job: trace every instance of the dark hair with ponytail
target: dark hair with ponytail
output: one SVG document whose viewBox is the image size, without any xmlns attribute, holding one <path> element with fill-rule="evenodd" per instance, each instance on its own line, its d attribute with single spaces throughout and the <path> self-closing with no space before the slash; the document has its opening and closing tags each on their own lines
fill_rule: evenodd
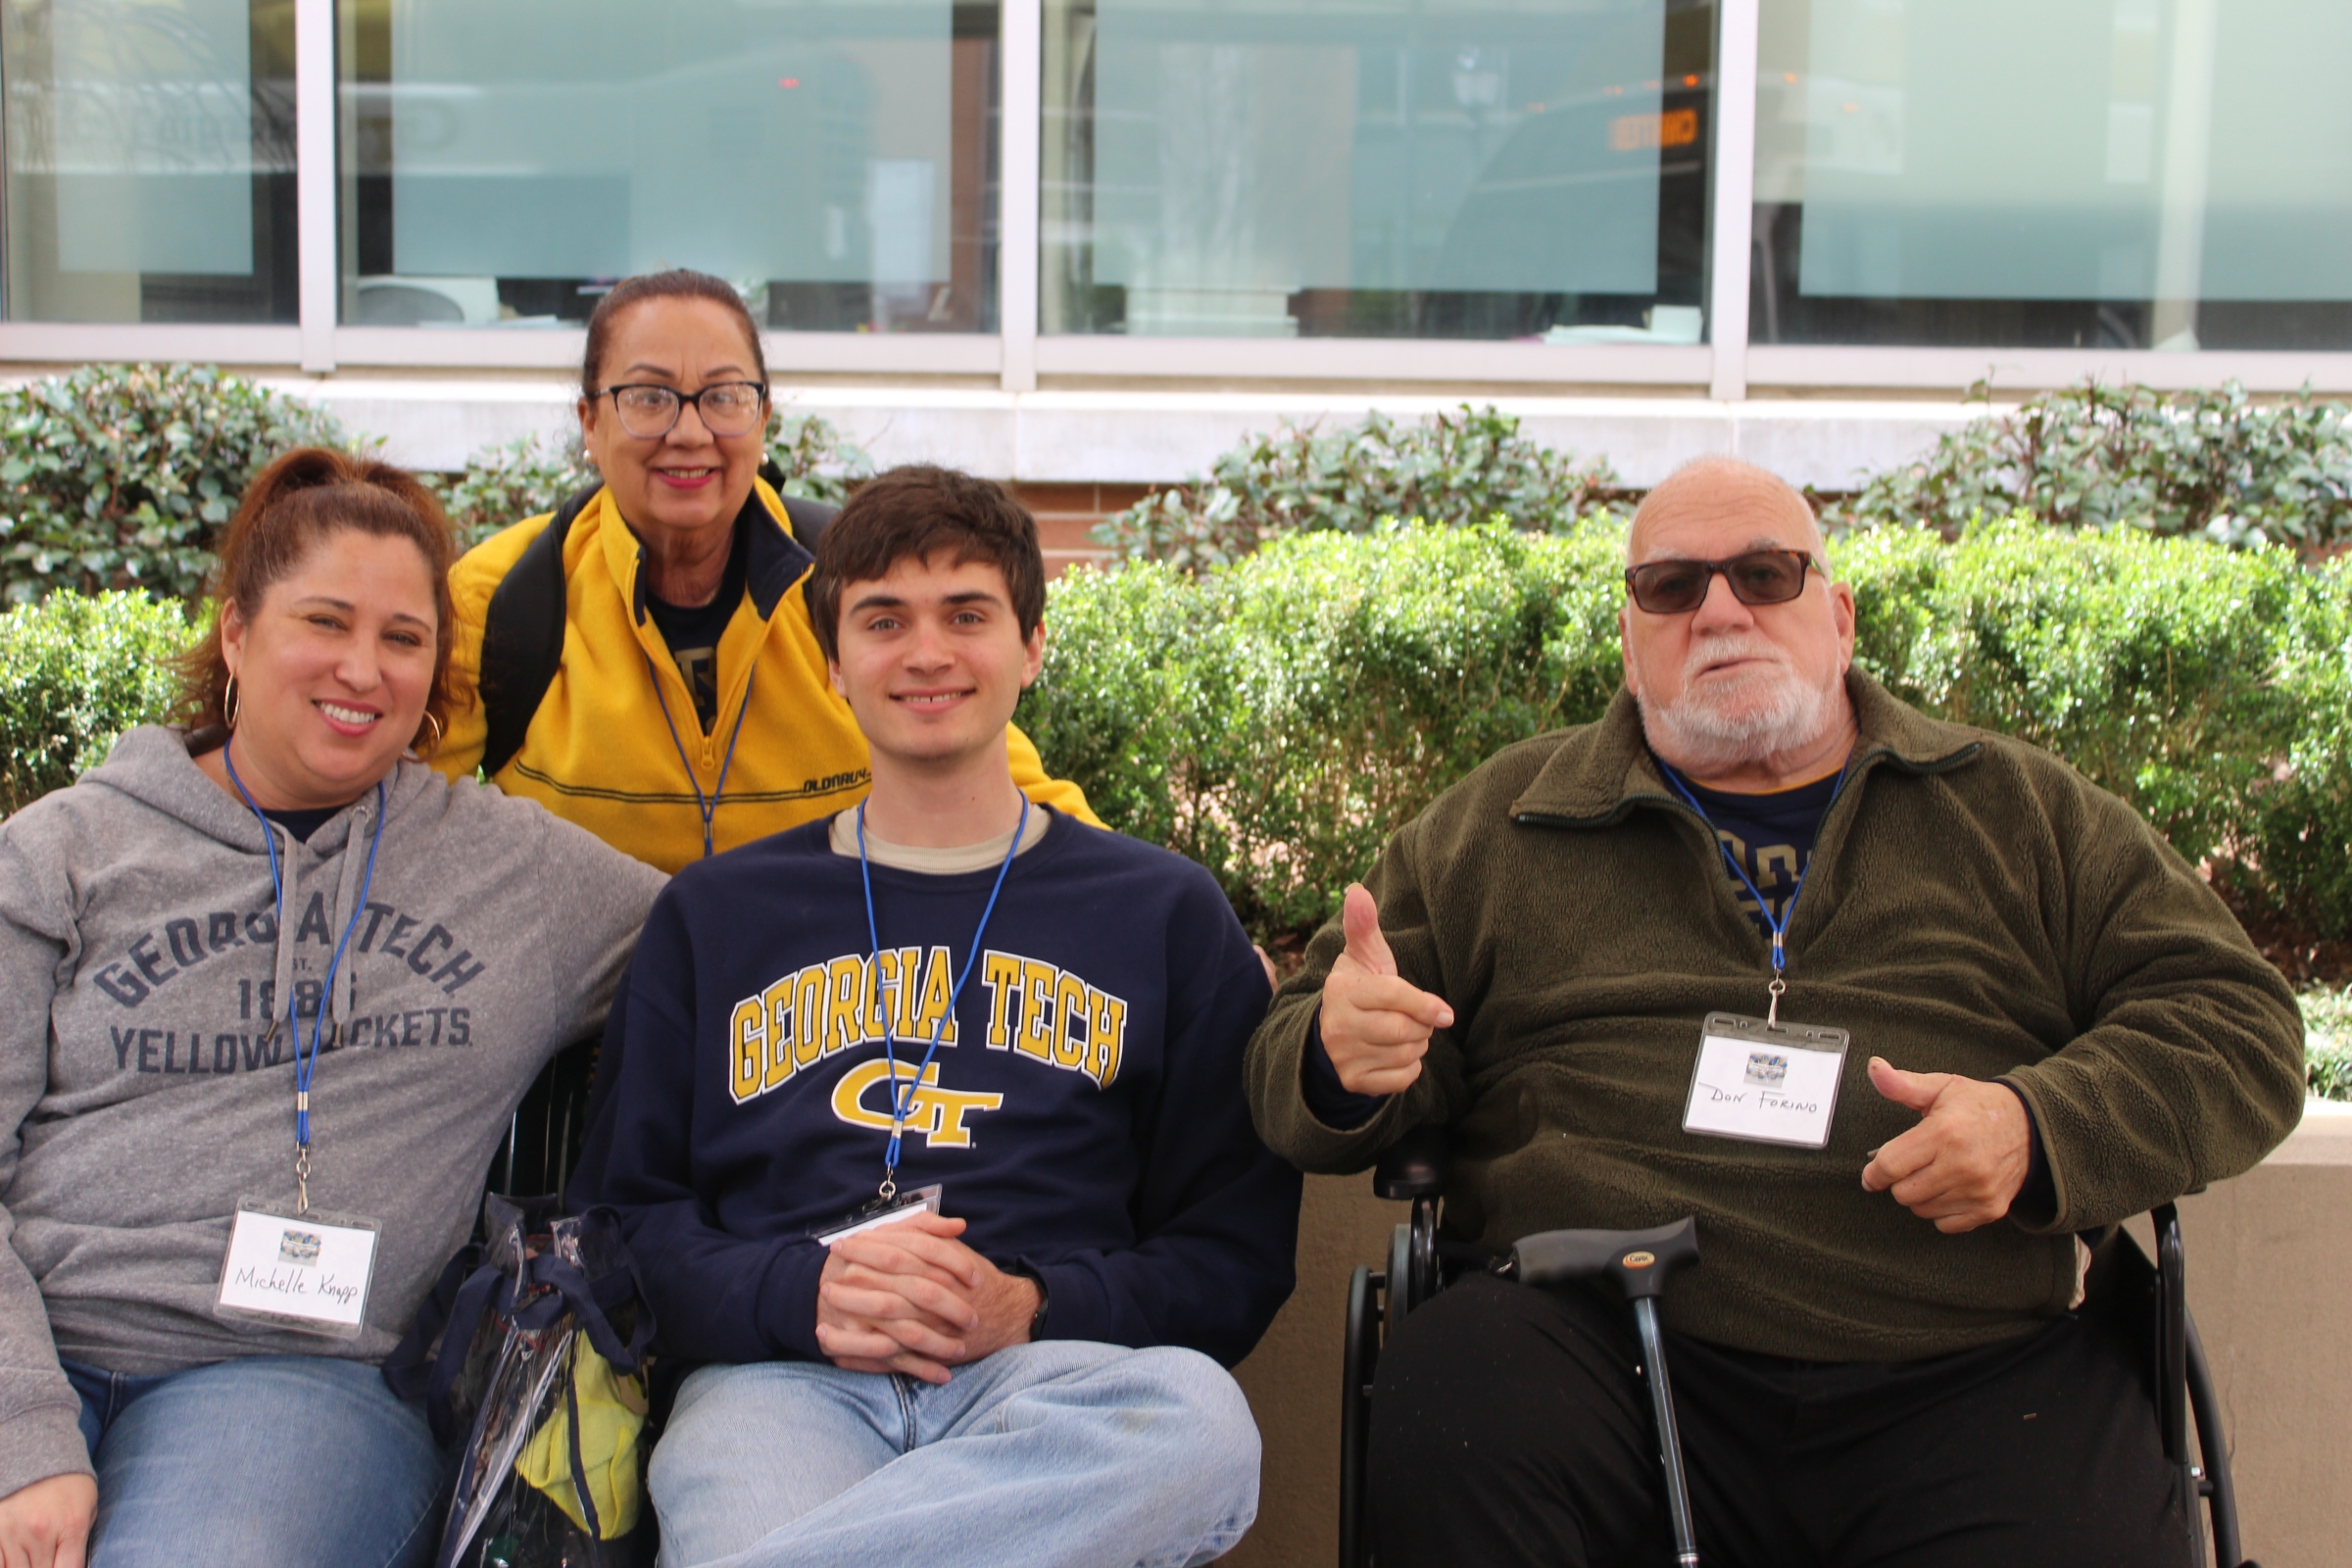
<svg viewBox="0 0 2352 1568">
<path fill-rule="evenodd" d="M 210 594 L 212 620 L 200 641 L 175 662 L 180 684 L 180 718 L 192 731 L 225 725 L 229 673 L 220 639 L 222 614 L 232 603 L 247 622 L 257 619 L 269 588 L 294 571 L 322 540 L 345 529 L 414 543 L 433 583 L 437 625 L 434 673 L 421 725 L 410 744 L 422 756 L 445 728 L 456 700 L 449 675 L 455 621 L 447 575 L 457 554 L 450 525 L 434 497 L 406 469 L 330 449 L 304 447 L 279 457 L 249 484 L 220 545 Z"/>
<path fill-rule="evenodd" d="M 768 379 L 759 330 L 739 293 L 723 279 L 692 270 L 676 269 L 628 277 L 603 296 L 590 317 L 581 370 L 581 396 L 593 401 L 602 389 L 602 367 L 614 321 L 622 313 L 637 304 L 656 299 L 693 299 L 715 303 L 735 318 L 746 337 L 759 382 L 764 387 Z"/>
</svg>

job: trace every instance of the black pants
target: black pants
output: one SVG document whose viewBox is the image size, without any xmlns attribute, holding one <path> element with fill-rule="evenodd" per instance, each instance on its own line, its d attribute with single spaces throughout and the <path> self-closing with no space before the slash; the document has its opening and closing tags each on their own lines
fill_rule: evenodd
<svg viewBox="0 0 2352 1568">
<path fill-rule="evenodd" d="M 2013 1342 L 1914 1363 L 1811 1364 L 1738 1352 L 1669 1334 L 1669 1362 L 1704 1568 L 1979 1568 L 1983 1565 L 2187 1565 L 2187 1502 L 2162 1453 L 2147 1374 L 2120 1335 L 2091 1320 L 2067 1319 Z M 1378 1365 L 1370 1451 L 1373 1540 L 1380 1568 L 1483 1568 L 1670 1564 L 1673 1560 L 1657 1451 L 1629 1306 L 1591 1289 L 1540 1290 L 1474 1276 L 1440 1294 L 1404 1322 Z"/>
</svg>

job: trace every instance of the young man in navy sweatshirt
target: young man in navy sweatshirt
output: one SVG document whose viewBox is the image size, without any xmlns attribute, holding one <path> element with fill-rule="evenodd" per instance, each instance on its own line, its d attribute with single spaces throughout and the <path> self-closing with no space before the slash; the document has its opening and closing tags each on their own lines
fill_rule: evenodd
<svg viewBox="0 0 2352 1568">
<path fill-rule="evenodd" d="M 1043 658 L 1044 572 L 1033 519 L 995 485 L 940 468 L 900 468 L 863 487 L 823 535 L 807 588 L 814 634 L 871 747 L 872 791 L 861 807 L 687 867 L 659 898 L 614 1010 L 576 1199 L 619 1208 L 669 1355 L 692 1364 L 650 1467 L 665 1568 L 701 1565 L 1187 1564 L 1219 1556 L 1254 1518 L 1259 1441 L 1230 1367 L 1252 1347 L 1292 1289 L 1299 1179 L 1255 1137 L 1243 1092 L 1241 1055 L 1270 994 L 1259 960 L 1213 879 L 1181 858 L 1027 803 L 1009 776 L 1004 729 Z"/>
</svg>

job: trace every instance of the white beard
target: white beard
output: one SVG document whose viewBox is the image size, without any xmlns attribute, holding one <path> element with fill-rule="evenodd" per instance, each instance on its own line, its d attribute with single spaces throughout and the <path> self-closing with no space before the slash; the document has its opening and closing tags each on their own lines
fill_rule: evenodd
<svg viewBox="0 0 2352 1568">
<path fill-rule="evenodd" d="M 1638 701 L 1650 748 L 1683 771 L 1711 775 L 1761 762 L 1817 742 L 1841 715 L 1837 701 L 1842 690 L 1842 672 L 1833 667 L 1819 686 L 1806 686 L 1782 648 L 1765 637 L 1745 632 L 1730 632 L 1694 640 L 1685 664 L 1683 696 L 1671 706 L 1657 705 L 1643 692 Z M 1730 679 L 1718 677 L 1701 687 L 1698 674 L 1708 664 L 1728 656 L 1764 661 L 1771 666 Z"/>
</svg>

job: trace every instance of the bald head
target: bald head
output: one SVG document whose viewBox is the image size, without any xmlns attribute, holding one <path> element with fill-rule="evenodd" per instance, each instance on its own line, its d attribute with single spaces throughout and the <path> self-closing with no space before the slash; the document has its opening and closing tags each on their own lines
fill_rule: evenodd
<svg viewBox="0 0 2352 1568">
<path fill-rule="evenodd" d="M 1785 481 L 1759 466 L 1730 457 L 1701 457 L 1683 466 L 1647 495 L 1638 508 L 1628 538 L 1628 564 L 1640 564 L 1659 533 L 1684 533 L 1693 523 L 1710 523 L 1709 531 L 1738 539 L 1733 548 L 1743 549 L 1769 545 L 1825 556 L 1824 541 L 1812 510 L 1800 494 Z"/>
<path fill-rule="evenodd" d="M 1752 605 L 1739 598 L 1729 564 L 1753 551 L 1799 551 L 1822 563 L 1823 539 L 1809 506 L 1787 483 L 1753 465 L 1713 457 L 1685 466 L 1643 499 L 1628 538 L 1629 567 L 1675 560 L 1711 564 L 1700 602 L 1676 612 L 1646 612 L 1629 595 L 1621 612 L 1626 682 L 1641 708 L 1645 735 L 1657 756 L 1702 784 L 1724 789 L 1765 791 L 1790 787 L 1838 766 L 1851 734 L 1851 710 L 1842 685 L 1854 642 L 1851 590 L 1808 568 L 1796 597 Z"/>
</svg>

